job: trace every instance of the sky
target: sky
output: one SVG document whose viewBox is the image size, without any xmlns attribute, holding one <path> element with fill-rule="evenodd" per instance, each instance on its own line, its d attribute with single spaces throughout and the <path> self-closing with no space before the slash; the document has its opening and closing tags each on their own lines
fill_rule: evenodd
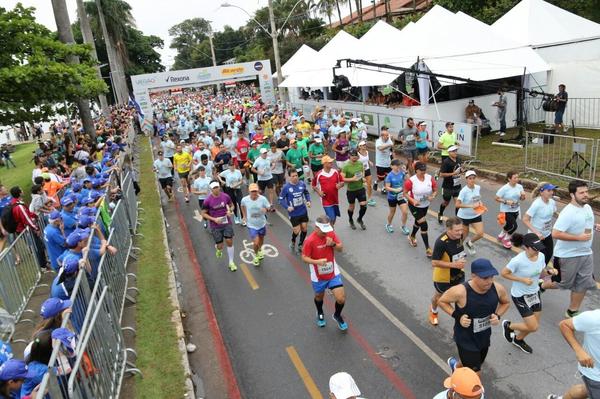
<svg viewBox="0 0 600 399">
<path fill-rule="evenodd" d="M 213 31 L 220 31 L 226 25 L 230 25 L 235 29 L 245 24 L 249 17 L 243 11 L 236 8 L 219 8 L 219 5 L 225 0 L 127 0 L 132 8 L 132 14 L 135 19 L 137 28 L 147 35 L 156 35 L 163 39 L 165 43 L 164 48 L 160 52 L 163 64 L 168 68 L 173 64 L 173 57 L 177 54 L 176 50 L 169 48 L 171 38 L 168 33 L 169 28 L 189 18 L 200 17 L 212 21 Z M 36 7 L 35 15 L 38 22 L 55 31 L 56 27 L 50 0 L 1 0 L 1 5 L 5 8 L 12 8 L 19 2 L 28 7 Z M 227 0 L 228 3 L 242 7 L 252 15 L 257 9 L 267 5 L 268 0 Z M 76 0 L 65 0 L 68 8 L 70 20 L 75 22 L 76 16 Z"/>
</svg>

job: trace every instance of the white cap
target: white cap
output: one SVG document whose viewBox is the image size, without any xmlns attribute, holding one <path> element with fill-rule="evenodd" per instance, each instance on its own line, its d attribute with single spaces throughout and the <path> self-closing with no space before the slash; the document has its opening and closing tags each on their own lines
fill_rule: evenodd
<svg viewBox="0 0 600 399">
<path fill-rule="evenodd" d="M 261 154 L 266 153 L 269 151 L 265 148 L 261 148 L 260 151 Z"/>
<path fill-rule="evenodd" d="M 359 142 L 358 145 L 359 146 L 366 145 L 366 142 L 363 140 Z"/>
<path fill-rule="evenodd" d="M 361 393 L 356 384 L 352 376 L 345 372 L 339 372 L 330 377 L 329 386 L 330 392 L 334 394 L 336 399 L 346 399 L 360 395 Z"/>
<path fill-rule="evenodd" d="M 476 176 L 476 172 L 474 170 L 470 170 L 465 173 L 465 177 Z"/>
<path fill-rule="evenodd" d="M 215 181 L 214 181 L 210 183 L 209 186 L 212 190 L 214 188 L 220 187 L 219 183 Z"/>
<path fill-rule="evenodd" d="M 453 145 L 448 148 L 448 152 L 453 152 L 458 150 L 458 146 L 454 145 Z"/>
<path fill-rule="evenodd" d="M 314 141 L 318 143 L 321 143 L 322 141 L 321 137 L 318 136 L 314 138 Z"/>
<path fill-rule="evenodd" d="M 333 228 L 330 223 L 323 223 L 315 222 L 316 227 L 318 228 L 324 233 L 332 232 L 333 230 Z M 331 380 L 330 382 L 330 387 L 331 385 Z"/>
</svg>

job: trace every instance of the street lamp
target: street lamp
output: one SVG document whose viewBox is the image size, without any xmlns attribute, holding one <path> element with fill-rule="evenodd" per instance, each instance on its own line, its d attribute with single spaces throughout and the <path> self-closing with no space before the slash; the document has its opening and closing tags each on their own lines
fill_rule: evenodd
<svg viewBox="0 0 600 399">
<path fill-rule="evenodd" d="M 285 98 L 284 89 L 280 86 L 283 80 L 283 76 L 282 74 L 278 43 L 278 37 L 295 9 L 304 0 L 299 0 L 295 3 L 279 30 L 276 28 L 273 7 L 272 0 L 268 0 L 269 17 L 271 30 L 268 30 L 247 11 L 242 7 L 226 2 L 222 3 L 220 7 L 231 7 L 240 9 L 245 13 L 268 35 L 272 38 L 276 68 L 280 101 L 283 103 Z M 315 7 L 315 4 L 311 4 L 310 8 Z"/>
</svg>

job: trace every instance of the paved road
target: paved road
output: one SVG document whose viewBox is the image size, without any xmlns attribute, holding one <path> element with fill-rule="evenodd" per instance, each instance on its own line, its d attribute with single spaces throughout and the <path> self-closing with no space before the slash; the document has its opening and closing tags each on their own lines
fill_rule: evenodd
<svg viewBox="0 0 600 399">
<path fill-rule="evenodd" d="M 290 253 L 287 247 L 290 232 L 287 220 L 280 213 L 269 216 L 271 223 L 266 242 L 274 247 L 274 257 L 267 257 L 260 268 L 243 264 L 236 273 L 228 272 L 225 259 L 215 260 L 212 237 L 194 217 L 199 207 L 194 199 L 187 205 L 179 193 L 177 203 L 163 203 L 176 209 L 185 226 L 180 226 L 181 234 L 189 235 L 212 302 L 241 396 L 245 398 L 326 398 L 328 377 L 339 370 L 349 371 L 354 377 L 366 398 L 430 398 L 442 389 L 442 380 L 448 372 L 444 359 L 456 354 L 452 338 L 452 320 L 444 315 L 440 316 L 440 326 L 432 328 L 427 321 L 427 310 L 432 290 L 430 261 L 425 257 L 422 240 L 415 250 L 401 233 L 388 234 L 384 229 L 387 205 L 384 197 L 376 193 L 377 207 L 369 207 L 366 217 L 367 231 L 351 231 L 344 216 L 336 223 L 336 230 L 346 248 L 338 260 L 344 271 L 347 299 L 344 315 L 350 326 L 348 333 L 339 332 L 330 318 L 326 328 L 320 330 L 314 323 L 314 308 L 307 267 L 296 254 Z M 556 327 L 568 305 L 568 292 L 553 291 L 543 295 L 544 313 L 539 331 L 526 340 L 535 349 L 532 355 L 525 354 L 503 341 L 500 327 L 494 328 L 491 350 L 482 375 L 488 397 L 539 398 L 575 383 L 575 360 Z M 492 198 L 499 185 L 480 181 L 484 201 L 490 210 L 485 216 L 486 232 L 494 237 L 499 230 L 495 218 L 497 208 Z M 500 270 L 515 253 L 489 240 L 481 240 L 477 256 L 489 257 Z M 245 227 L 235 226 L 236 263 L 242 263 L 239 256 L 248 238 Z M 443 231 L 432 215 L 429 219 L 431 242 Z M 588 295 L 583 308 L 597 308 L 600 304 L 600 296 Z M 310 211 L 311 220 L 323 212 L 317 200 Z M 326 303 L 326 314 L 331 315 L 333 302 L 330 296 Z M 342 216 L 346 214 L 345 195 L 340 195 Z M 518 319 L 518 313 L 511 307 L 507 318 Z M 186 279 L 191 271 L 183 271 L 180 275 Z M 437 211 L 439 200 L 430 208 Z M 453 206 L 446 213 L 453 214 Z M 598 249 L 597 237 L 593 245 Z M 500 279 L 507 288 L 510 284 Z"/>
</svg>

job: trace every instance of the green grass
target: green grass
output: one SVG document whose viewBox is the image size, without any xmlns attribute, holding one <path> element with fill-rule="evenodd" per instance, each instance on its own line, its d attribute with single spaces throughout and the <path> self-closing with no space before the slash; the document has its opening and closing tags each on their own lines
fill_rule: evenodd
<svg viewBox="0 0 600 399">
<path fill-rule="evenodd" d="M 136 398 L 182 398 L 184 394 L 184 373 L 179 352 L 175 328 L 171 321 L 173 309 L 169 295 L 168 275 L 170 266 L 165 251 L 162 229 L 157 227 L 157 223 L 162 223 L 159 194 L 156 189 L 155 176 L 152 170 L 152 156 L 148 141 L 142 139 L 139 144 L 140 174 L 140 184 L 142 190 L 138 198 L 144 211 L 143 216 L 144 221 L 139 229 L 143 237 L 135 241 L 140 250 L 137 272 L 137 287 L 139 291 L 137 302 L 137 333 L 136 346 L 138 357 L 136 363 L 143 373 L 143 378 L 137 377 L 135 386 Z"/>
<path fill-rule="evenodd" d="M 19 185 L 23 190 L 25 202 L 29 202 L 31 195 L 31 188 L 32 184 L 31 177 L 34 165 L 31 161 L 33 156 L 32 152 L 38 146 L 34 143 L 27 143 L 25 144 L 17 144 L 15 151 L 11 155 L 12 160 L 18 166 L 15 168 L 6 169 L 6 167 L 0 167 L 0 183 L 5 186 L 9 191 L 11 187 Z"/>
</svg>

